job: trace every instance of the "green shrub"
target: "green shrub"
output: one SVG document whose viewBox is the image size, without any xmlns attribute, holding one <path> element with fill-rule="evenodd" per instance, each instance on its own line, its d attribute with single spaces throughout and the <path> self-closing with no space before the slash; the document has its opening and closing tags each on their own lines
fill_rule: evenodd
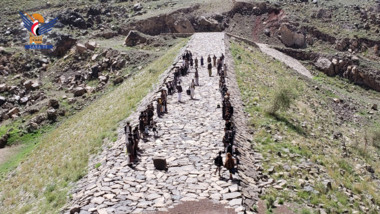
<svg viewBox="0 0 380 214">
<path fill-rule="evenodd" d="M 292 103 L 294 103 L 297 98 L 298 97 L 300 88 L 296 81 L 288 79 L 279 79 L 273 93 L 273 96 L 271 104 L 268 109 L 268 113 L 272 115 L 275 115 L 277 111 L 281 110 L 282 111 L 287 111 L 290 107 Z"/>
</svg>

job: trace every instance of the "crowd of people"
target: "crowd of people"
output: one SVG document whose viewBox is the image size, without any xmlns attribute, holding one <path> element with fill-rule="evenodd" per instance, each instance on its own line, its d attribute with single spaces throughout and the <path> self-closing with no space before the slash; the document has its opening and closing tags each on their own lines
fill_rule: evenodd
<svg viewBox="0 0 380 214">
<path fill-rule="evenodd" d="M 182 76 L 186 76 L 190 72 L 190 67 L 196 68 L 195 77 L 190 84 L 188 91 L 188 95 L 193 99 L 195 94 L 195 86 L 199 86 L 199 75 L 197 70 L 198 68 L 198 59 L 193 60 L 191 51 L 185 51 L 185 53 L 183 54 L 180 66 L 174 67 L 174 71 L 172 80 L 165 82 L 166 89 L 160 89 L 160 96 L 151 103 L 147 107 L 144 111 L 140 112 L 139 120 L 138 125 L 137 124 L 133 130 L 129 121 L 124 128 L 126 143 L 126 148 L 130 166 L 135 162 L 137 162 L 137 157 L 139 149 L 138 145 L 140 140 L 144 140 L 149 137 L 149 133 L 151 130 L 156 138 L 158 134 L 157 126 L 154 120 L 154 101 L 156 104 L 156 113 L 157 117 L 161 118 L 164 114 L 168 113 L 167 102 L 168 96 L 178 92 L 178 101 L 181 102 L 181 96 L 182 92 L 181 79 Z"/>
<path fill-rule="evenodd" d="M 236 148 L 234 148 L 234 142 L 236 130 L 233 121 L 233 108 L 230 101 L 230 95 L 226 83 L 227 71 L 227 67 L 224 61 L 224 55 L 222 54 L 218 59 L 214 54 L 212 58 L 208 54 L 207 61 L 207 67 L 210 78 L 212 76 L 212 68 L 215 67 L 217 71 L 217 76 L 219 76 L 219 88 L 222 98 L 222 117 L 225 122 L 224 135 L 223 139 L 224 151 L 220 151 L 218 155 L 214 160 L 215 164 L 217 167 L 215 174 L 219 171 L 219 176 L 221 176 L 221 169 L 223 165 L 229 172 L 231 181 L 233 179 L 232 175 L 236 173 L 238 168 L 240 151 Z M 178 94 L 178 102 L 182 103 L 182 91 L 183 93 L 181 77 L 188 75 L 192 67 L 195 71 L 194 76 L 186 92 L 191 97 L 189 98 L 194 99 L 196 86 L 200 86 L 199 79 L 198 66 L 204 67 L 204 60 L 203 56 L 193 59 L 193 54 L 189 51 L 185 51 L 181 58 L 179 65 L 174 67 L 173 78 L 165 83 L 166 89 L 160 89 L 160 96 L 155 100 L 156 104 L 156 111 L 157 117 L 161 118 L 164 114 L 168 113 L 167 102 L 168 97 L 176 93 Z M 140 112 L 139 123 L 133 128 L 128 121 L 124 129 L 126 137 L 126 143 L 127 153 L 129 157 L 129 165 L 137 161 L 137 156 L 139 149 L 138 145 L 140 140 L 145 140 L 149 135 L 149 131 L 152 131 L 156 138 L 158 134 L 156 123 L 154 120 L 154 103 L 152 102 L 144 111 Z M 223 162 L 222 153 L 226 153 L 225 161 Z"/>
<path fill-rule="evenodd" d="M 218 173 L 221 177 L 220 172 L 223 165 L 229 172 L 231 181 L 233 179 L 232 175 L 238 171 L 239 159 L 238 157 L 240 153 L 237 148 L 234 147 L 234 143 L 235 135 L 236 131 L 234 123 L 232 122 L 233 118 L 232 119 L 233 113 L 233 107 L 230 101 L 230 96 L 226 82 L 227 72 L 227 67 L 224 61 L 224 54 L 220 58 L 216 59 L 215 54 L 213 58 L 214 67 L 216 66 L 217 70 L 217 74 L 220 78 L 219 79 L 219 89 L 223 100 L 222 105 L 222 117 L 225 122 L 224 134 L 223 141 L 224 149 L 223 153 L 226 153 L 226 158 L 224 163 L 221 154 L 223 152 L 219 152 L 218 156 L 214 160 L 214 162 L 217 167 L 215 174 Z M 207 60 L 211 62 L 211 57 Z M 210 70 L 209 72 L 211 77 Z"/>
</svg>

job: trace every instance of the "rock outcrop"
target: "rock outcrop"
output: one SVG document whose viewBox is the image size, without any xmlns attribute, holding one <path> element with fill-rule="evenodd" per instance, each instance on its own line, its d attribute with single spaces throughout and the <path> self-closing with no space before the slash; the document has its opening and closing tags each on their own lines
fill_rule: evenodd
<svg viewBox="0 0 380 214">
<path fill-rule="evenodd" d="M 289 29 L 287 25 L 283 24 L 280 28 L 278 33 L 281 41 L 284 45 L 288 47 L 301 48 L 305 48 L 306 46 L 306 40 L 305 35 L 304 35 L 301 33 L 293 32 L 293 31 Z"/>
<path fill-rule="evenodd" d="M 328 59 L 323 57 L 320 57 L 315 64 L 315 65 L 317 68 L 330 76 L 333 76 L 334 75 L 333 71 L 334 71 L 332 62 Z"/>
<path fill-rule="evenodd" d="M 135 46 L 139 44 L 142 44 L 149 43 L 149 40 L 146 35 L 143 34 L 135 30 L 131 30 L 128 34 L 124 41 L 124 45 L 129 46 Z"/>
</svg>

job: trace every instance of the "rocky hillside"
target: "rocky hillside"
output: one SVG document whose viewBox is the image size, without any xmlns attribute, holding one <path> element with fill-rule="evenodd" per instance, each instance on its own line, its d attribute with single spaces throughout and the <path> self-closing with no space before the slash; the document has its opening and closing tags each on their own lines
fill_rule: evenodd
<svg viewBox="0 0 380 214">
<path fill-rule="evenodd" d="M 82 113 L 85 109 L 116 90 L 125 82 L 131 85 L 146 69 L 149 63 L 159 67 L 157 60 L 185 38 L 196 32 L 224 32 L 241 38 L 248 43 L 241 46 L 233 43 L 231 47 L 236 65 L 245 64 L 241 70 L 264 69 L 277 70 L 285 76 L 294 75 L 284 65 L 278 66 L 246 44 L 263 43 L 300 61 L 315 76 L 304 86 L 308 89 L 302 103 L 298 103 L 299 111 L 304 104 L 310 107 L 301 114 L 296 116 L 296 109 L 281 118 L 264 117 L 258 122 L 256 142 L 263 144 L 258 148 L 268 163 L 260 170 L 283 182 L 261 198 L 278 205 L 286 197 L 277 193 L 281 190 L 296 190 L 297 194 L 290 197 L 291 201 L 297 204 L 306 204 L 311 208 L 316 208 L 317 204 L 326 204 L 332 213 L 346 212 L 345 206 L 361 212 L 378 211 L 379 201 L 376 186 L 378 182 L 378 148 L 368 142 L 370 132 L 379 127 L 378 118 L 380 83 L 380 0 L 361 1 L 351 0 L 271 0 L 267 1 L 203 0 L 146 0 L 134 1 L 130 0 L 34 1 L 17 1 L 3 0 L 4 7 L 0 13 L 0 29 L 3 33 L 0 39 L 0 148 L 21 144 L 36 145 L 68 121 Z M 55 48 L 47 51 L 25 50 L 23 46 L 28 44 L 29 36 L 19 16 L 19 10 L 29 13 L 41 13 L 47 21 L 58 16 L 58 21 L 51 32 L 44 36 L 44 44 L 51 44 Z M 250 81 L 239 82 L 248 113 L 253 114 L 263 113 L 260 104 L 263 94 L 269 93 L 268 89 L 258 92 L 251 88 L 252 81 L 259 81 L 263 88 L 272 86 L 278 75 L 265 78 L 247 75 Z M 87 165 L 89 151 L 84 151 L 80 155 L 82 168 L 72 164 L 67 171 L 75 169 L 75 178 L 66 178 L 73 182 L 83 177 L 83 166 Z M 0 180 L 8 176 L 9 171 L 17 166 L 26 152 L 15 156 L 15 161 L 0 167 Z M 43 209 L 47 210 L 56 202 L 60 205 L 64 204 L 65 193 L 60 193 Z M 124 101 L 134 103 L 127 107 L 131 110 L 141 97 L 140 92 L 137 98 L 126 94 Z M 97 142 L 116 137 L 108 133 L 92 138 Z M 299 177 L 292 172 L 299 169 L 308 171 L 311 176 Z M 291 140 L 283 146 L 271 144 L 284 141 L 289 138 L 297 138 L 294 144 Z M 331 198 L 319 198 L 315 191 L 332 194 Z M 148 75 L 155 75 L 158 68 L 149 67 Z M 87 150 L 96 151 L 101 147 L 97 144 Z M 115 127 L 120 118 L 107 127 Z M 37 192 L 48 189 L 40 183 L 41 187 Z M 295 150 L 296 157 L 287 153 L 294 153 L 287 146 Z M 309 150 L 318 151 L 314 157 Z M 244 58 L 245 54 L 251 54 L 252 58 Z M 300 141 L 314 145 L 300 145 Z M 295 133 L 288 133 L 289 126 Z M 331 189 L 326 189 L 330 181 Z M 292 168 L 293 162 L 297 168 Z"/>
</svg>

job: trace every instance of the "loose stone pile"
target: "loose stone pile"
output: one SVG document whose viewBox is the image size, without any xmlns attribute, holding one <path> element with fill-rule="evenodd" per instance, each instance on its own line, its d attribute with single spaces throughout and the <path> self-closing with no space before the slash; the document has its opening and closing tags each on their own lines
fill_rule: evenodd
<svg viewBox="0 0 380 214">
<path fill-rule="evenodd" d="M 154 138 L 152 133 L 146 142 L 140 141 L 139 146 L 141 150 L 138 163 L 132 168 L 128 167 L 128 159 L 125 151 L 125 138 L 123 134 L 110 148 L 106 148 L 99 157 L 93 160 L 93 164 L 98 162 L 102 164 L 96 168 L 92 166 L 87 176 L 78 182 L 76 189 L 73 193 L 69 213 L 89 213 L 95 212 L 102 213 L 144 213 L 152 211 L 165 211 L 184 201 L 196 201 L 202 199 L 207 199 L 224 204 L 239 213 L 244 213 L 242 189 L 239 185 L 240 178 L 238 174 L 234 174 L 234 181 L 228 180 L 229 174 L 224 168 L 222 175 L 225 179 L 220 179 L 214 173 L 216 168 L 213 161 L 218 152 L 223 150 L 224 122 L 222 118 L 222 109 L 217 107 L 222 101 L 218 85 L 219 79 L 216 75 L 216 68 L 213 68 L 213 77 L 209 77 L 206 67 L 199 67 L 199 85 L 195 90 L 195 100 L 190 100 L 190 96 L 182 96 L 182 103 L 178 102 L 176 95 L 168 96 L 168 113 L 161 118 L 154 116 L 154 120 L 157 122 L 158 138 Z M 186 48 L 192 52 L 194 57 L 225 54 L 224 33 L 203 33 L 194 35 Z M 157 171 L 153 164 L 153 158 L 166 158 L 168 165 L 168 171 Z M 185 90 L 193 78 L 194 70 L 191 70 L 189 74 L 181 78 L 182 85 Z M 153 100 L 157 94 L 150 93 L 151 98 L 145 98 L 139 106 L 145 106 L 149 99 Z M 138 113 L 133 113 L 127 121 L 137 122 Z M 243 155 L 242 162 L 246 161 L 247 155 Z M 238 139 L 243 138 L 238 134 Z"/>
</svg>

